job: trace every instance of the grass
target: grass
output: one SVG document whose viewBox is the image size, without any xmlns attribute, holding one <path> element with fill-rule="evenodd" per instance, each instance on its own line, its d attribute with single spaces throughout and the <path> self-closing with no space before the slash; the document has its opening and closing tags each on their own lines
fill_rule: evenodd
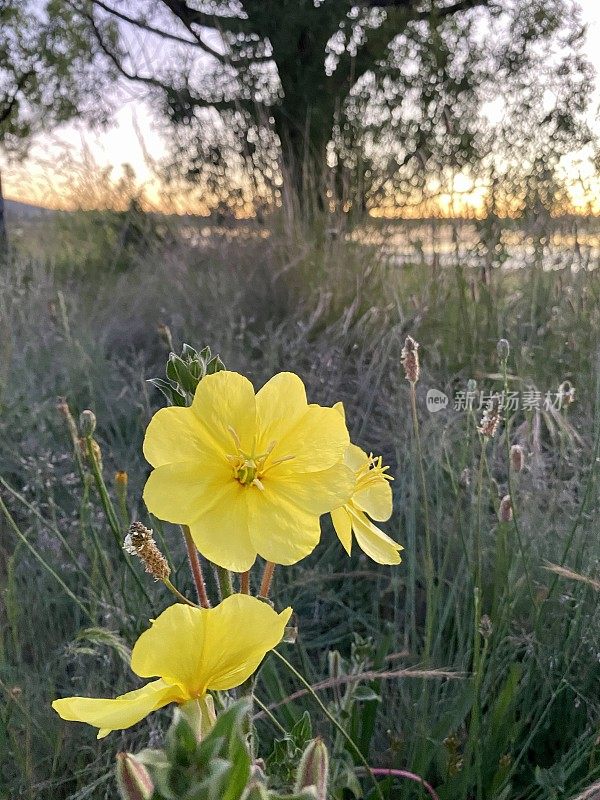
<svg viewBox="0 0 600 800">
<path fill-rule="evenodd" d="M 192 243 L 177 230 L 115 256 L 114 235 L 105 240 L 93 227 L 93 259 L 86 260 L 66 241 L 68 257 L 56 258 L 61 239 L 70 235 L 62 218 L 58 232 L 47 223 L 52 255 L 40 257 L 41 244 L 13 257 L 0 273 L 0 512 L 0 798 L 114 798 L 111 773 L 115 752 L 158 742 L 168 719 L 166 712 L 98 744 L 88 727 L 62 723 L 49 707 L 56 694 L 112 695 L 133 687 L 127 651 L 149 616 L 172 600 L 164 588 L 127 569 L 89 477 L 82 479 L 57 398 L 65 396 L 76 418 L 85 407 L 95 410 L 105 479 L 114 498 L 116 470 L 128 472 L 127 514 L 153 525 L 174 568 L 174 584 L 193 597 L 184 546 L 177 529 L 150 522 L 139 498 L 148 470 L 140 452 L 144 428 L 161 399 L 145 380 L 162 373 L 168 349 L 157 326 L 168 324 L 177 347 L 184 341 L 218 351 L 229 368 L 244 371 L 257 385 L 282 368 L 300 373 L 316 403 L 344 401 L 353 439 L 391 464 L 396 510 L 386 529 L 406 547 L 400 568 L 378 568 L 357 552 L 348 560 L 325 519 L 322 543 L 309 560 L 274 575 L 277 600 L 294 606 L 299 622 L 299 644 L 282 648 L 373 766 L 410 770 L 432 783 L 442 800 L 573 798 L 600 779 L 598 743 L 600 658 L 598 613 L 600 384 L 599 343 L 600 276 L 597 270 L 542 270 L 539 261 L 515 273 L 492 268 L 489 284 L 460 261 L 433 272 L 424 264 L 399 267 L 374 246 L 275 224 L 267 237 L 259 230 L 213 232 Z M 484 449 L 476 429 L 481 412 L 426 411 L 426 390 L 463 391 L 471 377 L 486 391 L 535 388 L 543 393 L 570 379 L 578 400 L 565 411 L 516 411 Z M 290 672 L 271 656 L 261 671 L 257 695 L 282 727 L 289 731 L 310 707 L 316 726 L 335 744 L 338 779 L 359 759 L 347 741 L 329 723 Z M 422 373 L 415 392 L 420 439 L 415 439 L 409 387 L 399 359 L 407 334 L 419 341 Z M 417 782 L 384 779 L 380 785 L 387 800 L 424 798 Z M 508 472 L 508 448 L 517 442 L 525 448 L 528 464 L 522 473 Z M 280 732 L 265 713 L 258 725 L 265 751 Z M 510 493 L 515 514 L 511 523 L 498 521 L 499 501 Z M 512 345 L 505 375 L 495 347 L 501 336 Z M 433 575 L 426 564 L 425 520 L 430 526 Z M 481 580 L 475 554 L 480 540 Z"/>
</svg>

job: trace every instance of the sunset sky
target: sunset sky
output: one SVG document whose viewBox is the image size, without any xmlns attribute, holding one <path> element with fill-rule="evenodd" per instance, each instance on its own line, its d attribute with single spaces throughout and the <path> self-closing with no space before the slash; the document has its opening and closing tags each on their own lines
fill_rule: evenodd
<svg viewBox="0 0 600 800">
<path fill-rule="evenodd" d="M 107 131 L 94 131 L 79 123 L 65 126 L 49 136 L 39 137 L 34 144 L 26 161 L 19 165 L 10 164 L 3 168 L 4 193 L 8 198 L 52 206 L 64 203 L 59 186 L 68 185 L 72 186 L 66 193 L 75 191 L 85 205 L 94 205 L 94 199 L 102 192 L 103 181 L 89 182 L 90 172 L 98 175 L 98 168 L 111 168 L 114 180 L 122 174 L 122 164 L 130 164 L 134 169 L 137 181 L 146 185 L 146 195 L 152 203 L 161 204 L 161 194 L 159 182 L 153 174 L 148 159 L 158 161 L 166 153 L 163 139 L 154 121 L 151 109 L 137 97 L 135 89 L 125 88 L 121 90 L 122 103 Z M 587 41 L 587 55 L 600 76 L 600 0 L 580 0 L 584 21 L 588 24 Z M 600 101 L 600 82 L 592 108 L 595 114 Z M 583 202 L 575 186 L 573 199 L 575 203 Z M 178 210 L 188 210 L 184 200 L 177 204 Z"/>
</svg>

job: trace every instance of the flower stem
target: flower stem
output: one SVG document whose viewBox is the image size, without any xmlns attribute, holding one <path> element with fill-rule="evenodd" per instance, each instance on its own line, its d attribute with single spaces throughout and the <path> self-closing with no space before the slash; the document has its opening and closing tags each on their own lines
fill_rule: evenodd
<svg viewBox="0 0 600 800">
<path fill-rule="evenodd" d="M 171 582 L 167 577 L 163 581 L 164 585 L 170 590 L 179 601 L 180 603 L 188 605 L 197 608 L 198 606 L 194 603 L 185 597 Z"/>
<path fill-rule="evenodd" d="M 427 487 L 424 469 L 416 401 L 416 393 L 415 382 L 410 382 L 410 392 L 412 419 L 421 488 L 421 498 L 423 509 L 425 537 L 425 574 L 426 596 L 426 625 L 425 640 L 424 663 L 428 664 L 430 660 L 433 635 L 433 624 L 435 611 L 434 606 L 434 568 L 427 491 Z"/>
<path fill-rule="evenodd" d="M 373 782 L 377 796 L 380 800 L 384 800 L 380 787 L 363 753 L 348 733 L 326 707 L 308 682 L 289 661 L 276 650 L 270 651 L 278 658 L 301 683 L 304 686 L 330 722 L 331 722 L 348 743 L 355 754 L 366 769 Z"/>
<path fill-rule="evenodd" d="M 201 564 L 198 556 L 198 552 L 190 532 L 189 526 L 183 524 L 181 527 L 185 542 L 189 561 L 200 605 L 205 608 L 210 608 L 211 604 L 207 594 Z"/>
<path fill-rule="evenodd" d="M 98 493 L 110 527 L 116 542 L 118 548 L 122 553 L 122 538 L 123 532 L 113 504 L 107 489 L 93 445 L 93 438 L 89 436 L 85 438 L 87 455 Z M 125 562 L 135 581 L 148 603 L 153 607 L 153 601 L 129 560 L 126 559 Z"/>
<path fill-rule="evenodd" d="M 249 570 L 240 574 L 240 592 L 243 594 L 250 594 L 250 575 Z"/>
<path fill-rule="evenodd" d="M 215 570 L 221 594 L 221 599 L 225 599 L 234 593 L 231 578 L 230 572 L 226 569 L 215 564 Z"/>
<path fill-rule="evenodd" d="M 273 562 L 267 562 L 265 566 L 259 591 L 259 596 L 266 598 L 269 596 L 275 565 Z"/>
</svg>

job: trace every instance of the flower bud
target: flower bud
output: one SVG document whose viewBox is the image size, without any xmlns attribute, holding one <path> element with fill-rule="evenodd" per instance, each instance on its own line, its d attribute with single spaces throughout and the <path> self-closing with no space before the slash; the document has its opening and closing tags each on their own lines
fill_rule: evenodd
<svg viewBox="0 0 600 800">
<path fill-rule="evenodd" d="M 514 472 L 520 472 L 523 470 L 525 461 L 525 456 L 523 448 L 519 445 L 513 445 L 510 450 L 510 454 L 511 466 Z"/>
<path fill-rule="evenodd" d="M 317 800 L 326 800 L 327 796 L 328 782 L 329 760 L 327 748 L 321 738 L 316 738 L 310 742 L 302 755 L 298 769 L 295 786 L 295 791 L 299 792 L 308 787 L 314 787 L 316 791 L 316 796 Z"/>
<path fill-rule="evenodd" d="M 150 800 L 154 791 L 154 785 L 149 773 L 143 764 L 137 760 L 135 756 L 126 752 L 121 752 L 117 754 L 117 761 L 116 774 L 118 787 L 122 800 Z"/>
<path fill-rule="evenodd" d="M 510 347 L 509 343 L 507 339 L 501 338 L 497 343 L 497 354 L 500 361 L 504 362 L 508 359 L 510 352 Z"/>
<path fill-rule="evenodd" d="M 513 517 L 513 513 L 511 500 L 510 495 L 505 495 L 502 499 L 500 503 L 499 512 L 499 518 L 501 522 L 510 522 Z"/>
<path fill-rule="evenodd" d="M 79 424 L 81 435 L 86 438 L 92 437 L 96 429 L 96 418 L 94 413 L 90 410 L 85 410 L 80 414 Z"/>
</svg>

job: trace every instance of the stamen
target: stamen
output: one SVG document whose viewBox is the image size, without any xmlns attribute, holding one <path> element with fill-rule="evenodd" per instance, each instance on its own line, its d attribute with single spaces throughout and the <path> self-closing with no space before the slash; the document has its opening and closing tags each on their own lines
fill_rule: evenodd
<svg viewBox="0 0 600 800">
<path fill-rule="evenodd" d="M 232 426 L 228 426 L 228 430 L 232 436 L 236 445 L 239 451 L 240 448 L 241 450 L 241 442 L 237 433 L 233 427 Z"/>
<path fill-rule="evenodd" d="M 251 485 L 255 485 L 260 491 L 264 491 L 264 486 L 258 477 L 255 477 L 251 483 Z"/>
</svg>

